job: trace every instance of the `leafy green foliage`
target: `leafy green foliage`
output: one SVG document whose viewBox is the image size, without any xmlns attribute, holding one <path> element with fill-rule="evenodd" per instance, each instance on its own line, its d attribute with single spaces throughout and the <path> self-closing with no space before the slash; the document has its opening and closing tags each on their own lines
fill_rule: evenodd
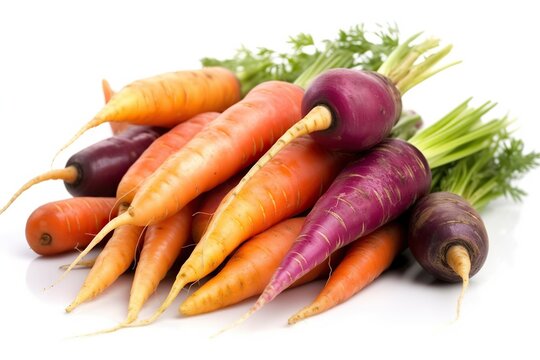
<svg viewBox="0 0 540 360">
<path fill-rule="evenodd" d="M 483 209 L 488 203 L 497 198 L 503 196 L 511 197 L 515 201 L 519 201 L 527 194 L 514 183 L 539 164 L 540 160 L 540 153 L 533 152 L 525 153 L 524 144 L 522 140 L 510 137 L 507 132 L 503 130 L 492 142 L 490 146 L 470 156 L 434 170 L 434 180 L 432 184 L 432 191 L 447 191 L 455 193 L 466 199 L 478 210 Z"/>
<path fill-rule="evenodd" d="M 328 68 L 337 67 L 357 67 L 369 70 L 377 70 L 386 58 L 399 45 L 397 26 L 380 27 L 376 32 L 367 32 L 362 25 L 356 25 L 347 30 L 339 30 L 337 37 L 317 44 L 311 35 L 302 33 L 290 38 L 288 42 L 289 51 L 281 52 L 263 47 L 253 50 L 241 46 L 231 59 L 202 58 L 201 62 L 203 66 L 223 66 L 236 73 L 241 82 L 243 95 L 247 93 L 250 89 L 262 82 L 270 80 L 280 80 L 290 82 L 295 82 L 301 86 L 307 86 L 312 78 Z"/>
</svg>

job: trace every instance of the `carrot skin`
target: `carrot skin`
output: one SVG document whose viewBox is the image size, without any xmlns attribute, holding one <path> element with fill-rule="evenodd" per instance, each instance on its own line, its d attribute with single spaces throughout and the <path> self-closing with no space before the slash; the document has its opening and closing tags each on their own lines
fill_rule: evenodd
<svg viewBox="0 0 540 360">
<path fill-rule="evenodd" d="M 78 197 L 52 202 L 42 205 L 32 212 L 26 223 L 26 239 L 31 249 L 38 254 L 48 256 L 68 252 L 86 246 L 92 239 L 94 234 L 98 232 L 109 220 L 111 215 L 116 212 L 115 203 L 115 198 L 104 198 Z"/>
<path fill-rule="evenodd" d="M 97 257 L 81 288 L 72 303 L 66 308 L 66 312 L 70 312 L 81 303 L 94 299 L 118 279 L 131 265 L 136 255 L 138 245 L 140 244 L 144 228 L 137 226 L 125 225 L 116 229 L 108 242 Z M 120 214 L 126 210 L 125 207 L 120 207 Z"/>
<path fill-rule="evenodd" d="M 418 201 L 413 208 L 409 222 L 409 246 L 414 257 L 427 272 L 441 280 L 449 282 L 461 282 L 462 278 L 447 264 L 447 250 L 454 245 L 461 245 L 466 248 L 470 258 L 471 266 L 469 277 L 475 275 L 483 265 L 487 257 L 489 244 L 487 231 L 479 213 L 461 196 L 448 192 L 435 192 L 427 195 Z"/>
<path fill-rule="evenodd" d="M 398 122 L 402 109 L 401 94 L 392 82 L 386 77 L 376 72 L 352 69 L 330 69 L 315 78 L 307 89 L 302 102 L 302 115 L 306 116 L 312 109 L 319 105 L 327 106 L 331 110 L 332 116 L 332 125 L 328 129 L 314 132 L 310 135 L 320 144 L 333 150 L 350 151 L 359 151 L 368 149 L 378 143 L 390 134 L 392 127 Z"/>
<path fill-rule="evenodd" d="M 132 126 L 119 134 L 94 144 L 70 157 L 66 163 L 66 167 L 73 166 L 78 170 L 78 178 L 72 183 L 64 182 L 65 186 L 69 193 L 76 196 L 113 197 L 122 178 L 128 170 L 148 147 L 166 130 L 162 128 L 140 126 Z"/>
<path fill-rule="evenodd" d="M 301 233 L 269 283 L 265 291 L 259 299 L 257 307 L 270 301 L 294 281 L 321 262 L 337 249 L 350 243 L 357 238 L 367 235 L 381 226 L 399 216 L 420 198 L 429 192 L 431 181 L 431 172 L 426 159 L 418 149 L 403 140 L 395 139 L 387 139 L 345 167 L 326 192 L 317 202 L 309 214 Z"/>
<path fill-rule="evenodd" d="M 239 302 L 262 292 L 270 279 L 273 273 L 299 233 L 304 222 L 305 217 L 286 219 L 254 237 L 241 246 L 232 256 L 218 274 L 214 276 L 206 282 L 180 305 L 180 312 L 185 315 L 193 315 L 210 312 Z M 328 273 L 331 265 L 324 262 L 294 283 L 291 287 L 298 286 L 314 280 Z M 336 263 L 337 255 L 331 259 Z"/>
<path fill-rule="evenodd" d="M 192 238 L 194 243 L 198 243 L 206 231 L 214 213 L 225 196 L 237 185 L 243 174 L 238 174 L 219 185 L 202 196 L 202 199 L 199 207 L 193 216 L 192 225 Z"/>
<path fill-rule="evenodd" d="M 406 248 L 406 233 L 404 224 L 398 220 L 385 225 L 368 235 L 356 240 L 344 247 L 345 253 L 343 259 L 334 269 L 324 287 L 314 301 L 288 320 L 290 324 L 310 316 L 321 313 L 346 301 L 372 282 L 385 270 L 389 267 L 397 255 Z"/>
<path fill-rule="evenodd" d="M 178 152 L 168 158 L 157 171 L 144 182 L 136 193 L 128 212 L 130 222 L 142 226 L 158 222 L 179 210 L 202 193 L 208 191 L 226 180 L 257 159 L 262 153 L 268 149 L 276 137 L 280 135 L 300 117 L 300 108 L 303 89 L 295 85 L 279 81 L 270 81 L 257 86 L 239 102 L 229 108 L 207 126 Z"/>
<path fill-rule="evenodd" d="M 126 172 L 119 183 L 116 190 L 116 197 L 126 204 L 130 203 L 137 189 L 143 181 L 153 173 L 166 159 L 184 146 L 187 142 L 207 125 L 219 116 L 219 113 L 213 112 L 199 114 L 169 130 L 153 142 L 148 147 L 131 166 Z"/>
<path fill-rule="evenodd" d="M 191 218 L 196 205 L 195 200 L 176 214 L 165 220 L 157 224 L 150 226 L 146 229 L 144 241 L 137 265 L 130 293 L 130 298 L 128 308 L 128 314 L 126 322 L 131 323 L 137 318 L 138 314 L 146 301 L 156 290 L 160 282 L 166 275 L 177 259 L 182 251 L 183 247 L 190 238 L 191 228 Z"/>
</svg>

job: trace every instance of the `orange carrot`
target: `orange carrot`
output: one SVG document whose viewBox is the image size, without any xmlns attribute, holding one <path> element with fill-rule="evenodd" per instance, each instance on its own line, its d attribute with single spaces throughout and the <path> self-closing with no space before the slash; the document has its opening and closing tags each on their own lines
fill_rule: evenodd
<svg viewBox="0 0 540 360">
<path fill-rule="evenodd" d="M 314 301 L 289 319 L 289 324 L 293 324 L 303 319 L 323 312 L 347 300 L 373 281 L 385 270 L 389 267 L 395 258 L 406 247 L 406 238 L 403 224 L 395 221 L 380 228 L 371 234 L 357 240 L 346 247 L 344 258 L 335 269 L 321 292 Z"/>
<path fill-rule="evenodd" d="M 183 247 L 190 238 L 191 226 L 191 220 L 197 200 L 194 200 L 180 211 L 169 218 L 147 228 L 144 242 L 139 259 L 132 284 L 127 317 L 124 323 L 131 323 L 136 319 L 145 302 L 157 288 L 159 283 L 166 275 L 180 254 Z"/>
<path fill-rule="evenodd" d="M 31 249 L 41 255 L 54 255 L 71 251 L 84 247 L 91 241 L 93 237 L 109 220 L 112 214 L 116 213 L 114 198 L 78 197 L 47 203 L 34 210 L 27 220 L 26 227 L 26 239 Z"/>
<path fill-rule="evenodd" d="M 103 79 L 102 80 L 102 88 L 104 96 L 105 103 L 108 103 L 115 92 L 114 92 L 110 86 L 110 85 L 107 80 Z M 116 135 L 122 132 L 127 129 L 130 125 L 129 123 L 114 122 L 110 122 L 109 124 L 114 135 Z"/>
<path fill-rule="evenodd" d="M 191 141 L 170 157 L 149 177 L 145 180 L 136 193 L 129 209 L 109 222 L 71 264 L 57 281 L 61 280 L 82 258 L 110 232 L 120 226 L 128 224 L 142 226 L 154 224 L 177 212 L 202 193 L 207 191 L 220 184 L 257 159 L 272 143 L 281 134 L 300 117 L 300 109 L 303 89 L 294 84 L 278 81 L 270 81 L 256 86 L 239 102 L 229 108 L 197 134 Z"/>
<path fill-rule="evenodd" d="M 192 236 L 194 243 L 198 243 L 206 230 L 215 211 L 218 207 L 223 198 L 227 195 L 227 193 L 235 187 L 244 174 L 244 171 L 216 187 L 207 193 L 204 194 L 201 200 L 201 204 L 196 212 L 194 213 L 192 223 Z"/>
<path fill-rule="evenodd" d="M 213 112 L 199 114 L 188 120 L 176 126 L 160 137 L 153 142 L 129 169 L 123 177 L 117 188 L 116 196 L 123 203 L 129 205 L 135 194 L 137 189 L 143 182 L 148 177 L 161 166 L 166 159 L 180 149 L 186 144 L 208 124 L 219 116 L 219 113 Z"/>
<path fill-rule="evenodd" d="M 180 307 L 180 312 L 185 315 L 194 315 L 213 311 L 239 302 L 255 295 L 260 295 L 281 261 L 298 235 L 304 222 L 305 218 L 293 218 L 285 220 L 252 238 L 238 249 L 219 273 L 213 277 L 185 300 Z M 328 273 L 332 266 L 325 261 L 294 283 L 292 287 L 301 285 L 314 280 Z M 333 253 L 331 262 L 336 262 L 339 258 L 340 253 Z"/>
<path fill-rule="evenodd" d="M 325 190 L 349 159 L 351 155 L 329 151 L 320 146 L 308 135 L 295 140 L 278 154 L 257 173 L 251 182 L 247 183 L 239 193 L 231 192 L 221 203 L 215 213 L 204 235 L 180 270 L 169 294 L 161 306 L 146 323 L 153 321 L 169 306 L 182 288 L 188 283 L 200 280 L 218 267 L 242 242 L 263 231 L 275 224 L 310 208 Z"/>
<path fill-rule="evenodd" d="M 82 303 L 93 299 L 100 294 L 119 278 L 118 277 L 128 270 L 133 261 L 144 229 L 143 227 L 126 225 L 116 230 L 96 259 L 92 267 L 76 297 L 70 305 L 66 307 L 66 312 L 70 312 L 75 308 Z M 128 209 L 124 206 L 120 206 L 119 215 Z"/>
<path fill-rule="evenodd" d="M 215 111 L 223 111 L 240 99 L 240 84 L 234 73 L 222 67 L 208 67 L 197 70 L 172 72 L 136 81 L 126 86 L 112 96 L 110 100 L 94 118 L 80 129 L 71 140 L 58 151 L 57 155 L 80 137 L 84 132 L 105 122 L 116 122 L 167 127 L 172 127 L 202 112 Z"/>
</svg>

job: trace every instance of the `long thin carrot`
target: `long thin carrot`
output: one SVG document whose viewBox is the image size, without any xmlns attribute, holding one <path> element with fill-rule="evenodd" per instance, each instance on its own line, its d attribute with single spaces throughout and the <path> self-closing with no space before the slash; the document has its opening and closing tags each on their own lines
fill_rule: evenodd
<svg viewBox="0 0 540 360">
<path fill-rule="evenodd" d="M 57 281 L 61 280 L 82 258 L 110 232 L 116 228 L 126 224 L 144 226 L 154 224 L 177 212 L 202 193 L 220 184 L 257 159 L 272 143 L 281 134 L 300 117 L 300 110 L 303 91 L 299 86 L 281 81 L 270 81 L 257 86 L 240 101 L 229 108 L 209 124 L 176 153 L 168 158 L 138 189 L 128 210 L 110 221 L 72 263 Z"/>
<path fill-rule="evenodd" d="M 139 259 L 132 284 L 127 317 L 124 323 L 131 323 L 136 319 L 145 302 L 156 289 L 161 280 L 165 277 L 167 273 L 181 253 L 183 247 L 190 238 L 191 228 L 191 219 L 197 200 L 194 200 L 175 215 L 157 224 L 148 227 L 146 231 L 144 242 Z"/>
<path fill-rule="evenodd" d="M 247 183 L 241 191 L 236 194 L 231 192 L 221 203 L 213 216 L 206 232 L 189 257 L 183 264 L 167 297 L 160 307 L 146 323 L 154 321 L 172 302 L 183 287 L 188 283 L 200 280 L 218 267 L 241 243 L 275 224 L 310 208 L 316 201 L 351 157 L 347 154 L 328 151 L 306 135 L 297 139 L 284 149 L 282 154 L 277 155 L 259 171 L 251 182 Z M 227 201 L 231 196 L 235 196 L 234 201 Z"/>
<path fill-rule="evenodd" d="M 215 111 L 223 111 L 240 99 L 240 84 L 234 73 L 222 67 L 207 67 L 198 70 L 171 72 L 136 81 L 126 86 L 112 96 L 109 102 L 58 151 L 57 155 L 80 137 L 84 132 L 105 122 L 124 122 L 133 124 L 172 127 L 202 112 Z"/>
<path fill-rule="evenodd" d="M 138 188 L 143 182 L 147 178 L 162 165 L 165 160 L 184 146 L 198 133 L 207 125 L 218 117 L 220 113 L 214 112 L 209 112 L 196 115 L 192 118 L 174 127 L 153 142 L 129 169 L 123 177 L 118 186 L 116 196 L 122 203 L 129 205 L 131 202 Z"/>
<path fill-rule="evenodd" d="M 398 222 L 391 222 L 370 234 L 357 240 L 346 247 L 344 258 L 333 271 L 329 279 L 323 289 L 312 303 L 288 319 L 289 324 L 293 324 L 301 320 L 328 310 L 347 300 L 373 281 L 385 270 L 389 267 L 395 258 L 406 246 L 406 236 L 403 224 Z"/>
<path fill-rule="evenodd" d="M 70 305 L 65 308 L 66 312 L 70 312 L 82 303 L 93 299 L 100 294 L 113 283 L 128 269 L 132 263 L 136 253 L 137 247 L 140 241 L 144 227 L 126 225 L 118 229 L 114 233 L 96 259 L 80 290 Z M 128 209 L 124 206 L 120 206 L 119 213 L 120 215 Z"/>
<path fill-rule="evenodd" d="M 95 234 L 109 221 L 111 214 L 116 213 L 115 198 L 81 197 L 77 197 L 46 203 L 33 211 L 27 220 L 25 233 L 28 244 L 33 251 L 41 255 L 54 255 L 71 251 L 84 247 L 90 242 Z"/>
<path fill-rule="evenodd" d="M 220 272 L 209 280 L 182 303 L 179 311 L 185 315 L 194 315 L 213 311 L 239 302 L 253 296 L 261 293 L 299 233 L 305 218 L 301 217 L 285 220 L 254 237 L 242 245 L 232 256 Z M 331 267 L 329 263 L 322 263 L 292 285 L 297 286 L 307 283 L 328 273 Z M 335 263 L 339 258 L 339 253 L 334 253 L 331 260 Z"/>
<path fill-rule="evenodd" d="M 199 208 L 197 210 L 193 215 L 192 226 L 191 224 L 192 232 L 192 236 L 194 243 L 198 243 L 207 229 L 212 217 L 220 203 L 230 190 L 234 188 L 242 177 L 244 173 L 243 172 L 233 177 L 211 190 L 202 197 Z"/>
</svg>

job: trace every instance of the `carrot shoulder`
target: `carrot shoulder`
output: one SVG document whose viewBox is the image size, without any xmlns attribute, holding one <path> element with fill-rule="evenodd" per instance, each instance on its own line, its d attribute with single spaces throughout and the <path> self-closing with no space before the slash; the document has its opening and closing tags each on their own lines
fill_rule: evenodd
<svg viewBox="0 0 540 360">
<path fill-rule="evenodd" d="M 356 240 L 346 247 L 343 260 L 337 265 L 323 289 L 314 301 L 289 319 L 289 324 L 293 324 L 303 319 L 326 311 L 350 298 L 376 279 L 381 273 L 389 267 L 394 259 L 406 247 L 406 238 L 403 224 L 395 221 L 380 228 L 371 234 Z"/>
</svg>

